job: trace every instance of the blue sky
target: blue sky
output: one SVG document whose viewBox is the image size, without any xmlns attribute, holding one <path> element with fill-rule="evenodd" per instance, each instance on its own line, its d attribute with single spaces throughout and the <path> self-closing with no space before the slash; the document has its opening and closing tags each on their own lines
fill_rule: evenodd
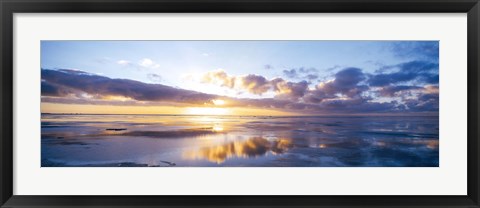
<svg viewBox="0 0 480 208">
<path fill-rule="evenodd" d="M 357 67 L 362 68 L 366 71 L 373 71 L 377 69 L 379 64 L 395 64 L 406 60 L 408 58 L 395 56 L 389 49 L 393 42 L 349 41 L 42 41 L 42 58 L 41 62 L 42 68 L 53 69 L 57 68 L 72 69 L 77 69 L 87 72 L 99 74 L 114 78 L 127 78 L 147 82 L 153 82 L 147 75 L 153 73 L 160 75 L 165 83 L 181 87 L 183 82 L 182 75 L 190 73 L 198 73 L 220 69 L 223 69 L 234 75 L 251 74 L 259 74 L 270 78 L 283 76 L 282 71 L 302 67 L 324 69 L 319 71 L 319 77 L 328 76 L 332 72 L 327 70 L 336 67 Z M 140 62 L 146 59 L 150 60 L 159 66 L 157 67 L 140 67 Z M 127 66 L 119 64 L 123 60 L 132 64 Z M 272 70 L 265 66 L 273 66 Z"/>
<path fill-rule="evenodd" d="M 419 88 L 436 87 L 438 92 L 438 41 L 433 41 L 41 41 L 41 68 L 51 70 L 71 69 L 112 79 L 127 79 L 146 83 L 163 85 L 197 92 L 242 99 L 259 99 L 272 98 L 282 101 L 289 100 L 295 103 L 320 102 L 327 99 L 332 100 L 369 98 L 361 102 L 380 103 L 396 101 L 403 105 L 414 97 L 423 95 Z M 292 96 L 292 89 L 302 88 L 300 94 Z M 322 88 L 322 96 L 315 91 Z M 340 82 L 343 78 L 352 84 Z M 438 111 L 438 107 L 430 110 Z M 229 83 L 236 80 L 236 84 Z"/>
</svg>

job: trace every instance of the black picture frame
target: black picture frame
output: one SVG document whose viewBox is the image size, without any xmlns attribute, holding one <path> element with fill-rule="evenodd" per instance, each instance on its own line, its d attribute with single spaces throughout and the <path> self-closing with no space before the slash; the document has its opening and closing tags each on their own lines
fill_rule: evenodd
<svg viewBox="0 0 480 208">
<path fill-rule="evenodd" d="M 1 207 L 138 207 L 327 207 L 370 207 L 374 206 L 387 207 L 480 207 L 479 182 L 479 142 L 480 130 L 478 121 L 479 115 L 479 66 L 480 54 L 479 35 L 480 5 L 478 0 L 327 0 L 82 0 L 0 0 L 1 14 L 1 52 L 0 56 L 1 70 L 0 99 L 2 123 L 0 130 L 0 201 Z M 13 14 L 18 13 L 152 13 L 163 12 L 167 13 L 206 12 L 259 13 L 257 12 L 276 13 L 284 12 L 291 13 L 324 12 L 335 13 L 468 13 L 468 154 L 468 194 L 464 196 L 374 196 L 370 195 L 358 196 L 196 196 L 37 196 L 13 195 L 13 138 L 13 110 L 15 106 L 13 102 Z"/>
</svg>

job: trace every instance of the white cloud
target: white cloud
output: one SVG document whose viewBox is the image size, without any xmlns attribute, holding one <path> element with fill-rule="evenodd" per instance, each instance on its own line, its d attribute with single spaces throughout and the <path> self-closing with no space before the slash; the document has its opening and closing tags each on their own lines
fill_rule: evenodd
<svg viewBox="0 0 480 208">
<path fill-rule="evenodd" d="M 139 60 L 137 64 L 135 64 L 127 60 L 121 60 L 117 61 L 117 64 L 124 66 L 129 66 L 134 67 L 140 69 L 156 69 L 160 67 L 160 65 L 156 63 L 152 60 L 148 58 L 144 58 L 140 60 Z"/>
<path fill-rule="evenodd" d="M 143 67 L 148 68 L 154 64 L 154 63 L 151 59 L 145 58 L 139 61 L 139 65 Z"/>
<path fill-rule="evenodd" d="M 126 60 L 120 60 L 116 62 L 118 63 L 116 64 L 123 65 L 125 66 L 130 64 L 130 62 Z"/>
<path fill-rule="evenodd" d="M 144 58 L 139 61 L 138 65 L 142 67 L 147 68 L 155 69 L 160 67 L 161 66 L 150 59 L 148 58 Z"/>
</svg>

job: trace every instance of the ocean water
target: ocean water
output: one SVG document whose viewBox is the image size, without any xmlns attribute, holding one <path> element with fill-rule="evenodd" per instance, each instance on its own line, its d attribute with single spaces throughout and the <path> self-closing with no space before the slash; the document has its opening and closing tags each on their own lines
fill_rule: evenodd
<svg viewBox="0 0 480 208">
<path fill-rule="evenodd" d="M 297 117 L 243 116 L 196 116 L 174 115 L 82 115 L 42 114 L 41 129 L 41 167 L 439 167 L 439 120 L 437 116 L 331 116 Z"/>
</svg>

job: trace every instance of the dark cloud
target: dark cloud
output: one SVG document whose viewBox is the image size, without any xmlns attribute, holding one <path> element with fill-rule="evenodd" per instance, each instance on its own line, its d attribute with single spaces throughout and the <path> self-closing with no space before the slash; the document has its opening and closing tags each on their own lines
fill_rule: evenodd
<svg viewBox="0 0 480 208">
<path fill-rule="evenodd" d="M 264 65 L 264 69 L 271 70 L 269 69 L 273 69 L 275 68 L 271 65 L 268 64 Z"/>
<path fill-rule="evenodd" d="M 320 108 L 327 112 L 344 113 L 369 113 L 373 112 L 380 113 L 392 113 L 399 112 L 399 108 L 397 106 L 398 103 L 394 101 L 392 102 L 386 102 L 382 103 L 376 102 L 371 102 L 371 98 L 357 98 L 355 99 L 337 99 L 325 100 L 320 104 L 319 108 Z"/>
<path fill-rule="evenodd" d="M 413 99 L 409 99 L 405 101 L 405 105 L 406 105 L 409 111 L 423 112 L 430 111 L 438 112 L 439 108 L 439 94 L 437 93 L 425 93 L 420 95 Z"/>
<path fill-rule="evenodd" d="M 317 86 L 314 90 L 309 91 L 303 98 L 304 102 L 309 103 L 319 103 L 323 101 L 325 99 L 329 99 L 336 98 L 336 95 L 328 93 L 327 93 Z"/>
<path fill-rule="evenodd" d="M 149 84 L 126 79 L 112 79 L 107 77 L 95 75 L 84 72 L 61 70 L 54 70 L 42 69 L 42 100 L 45 102 L 66 103 L 87 104 L 133 105 L 140 104 L 136 101 L 146 101 L 140 105 L 154 105 L 159 102 L 166 103 L 194 104 L 198 105 L 211 104 L 212 99 L 223 99 L 229 101 L 227 106 L 242 107 L 250 107 L 280 109 L 295 108 L 304 108 L 302 104 L 297 104 L 287 100 L 280 100 L 271 98 L 267 99 L 239 99 L 207 94 L 203 93 L 175 88 L 159 84 Z M 245 76 L 246 84 L 253 84 L 252 90 L 260 90 L 265 85 L 270 84 L 262 76 Z M 296 84 L 290 83 L 285 86 L 293 88 L 291 94 L 297 95 L 299 90 L 305 83 Z M 109 100 L 108 96 L 121 96 L 129 99 L 121 102 Z"/>
<path fill-rule="evenodd" d="M 396 72 L 375 74 L 370 76 L 368 82 L 370 86 L 374 86 L 378 87 L 385 86 L 392 84 L 404 83 L 411 81 L 415 81 L 419 82 L 423 84 L 437 84 L 439 81 L 438 68 L 438 64 L 436 63 L 421 61 L 412 61 L 396 65 L 390 66 L 388 68 L 397 70 Z"/>
<path fill-rule="evenodd" d="M 314 74 L 308 74 L 304 77 L 307 79 L 311 81 L 312 80 L 318 79 L 318 75 Z"/>
<path fill-rule="evenodd" d="M 141 104 L 134 100 L 110 100 L 102 99 L 102 97 L 83 97 L 80 95 L 74 97 L 70 96 L 63 97 L 53 96 L 49 96 L 43 95 L 41 99 L 42 102 L 51 103 L 72 104 L 76 104 L 99 105 L 103 105 L 126 106 L 133 106 L 137 105 L 148 106 L 158 106 L 160 103 L 156 102 L 142 102 Z M 163 105 L 168 105 L 168 103 L 161 103 Z"/>
<path fill-rule="evenodd" d="M 424 62 L 408 62 L 396 65 L 399 70 L 381 74 L 365 74 L 360 68 L 344 68 L 333 75 L 333 79 L 319 83 L 313 87 L 309 87 L 310 83 L 306 80 L 295 82 L 285 80 L 281 78 L 269 79 L 259 75 L 251 74 L 240 76 L 232 76 L 223 71 L 208 72 L 201 81 L 205 83 L 214 83 L 224 87 L 242 90 L 259 95 L 268 92 L 274 93 L 274 98 L 254 99 L 236 98 L 214 95 L 176 88 L 159 84 L 151 84 L 125 79 L 114 79 L 76 70 L 54 70 L 42 69 L 42 101 L 48 102 L 93 104 L 130 105 L 154 105 L 160 103 L 170 103 L 177 106 L 206 105 L 211 105 L 213 99 L 222 99 L 226 101 L 225 107 L 250 107 L 281 110 L 293 112 L 317 114 L 381 113 L 414 112 L 438 112 L 438 94 L 439 90 L 437 84 L 425 85 L 412 85 L 406 84 L 398 85 L 394 79 L 433 83 L 438 82 L 438 65 Z M 127 98 L 121 102 L 109 99 L 113 96 Z M 386 100 L 395 100 L 388 102 L 379 102 L 378 97 L 391 98 Z M 302 73 L 309 70 L 303 69 Z"/>
<path fill-rule="evenodd" d="M 321 83 L 315 87 L 315 90 L 313 90 L 306 96 L 305 101 L 307 102 L 316 103 L 321 102 L 325 99 L 329 99 L 338 97 L 338 96 L 350 98 L 360 97 L 363 92 L 369 90 L 368 86 L 359 84 L 366 79 L 366 75 L 362 71 L 361 69 L 355 68 L 347 68 L 340 71 L 335 74 L 335 79 L 332 81 Z"/>
<path fill-rule="evenodd" d="M 190 103 L 201 103 L 208 102 L 218 96 L 186 90 L 179 89 L 159 84 L 149 84 L 126 79 L 112 79 L 107 77 L 90 74 L 83 72 L 64 70 L 45 70 L 42 70 L 42 96 L 64 96 L 66 93 L 58 93 L 54 94 L 54 92 L 69 92 L 73 91 L 82 92 L 94 96 L 102 97 L 109 96 L 120 96 L 133 99 L 139 101 L 164 101 Z M 55 91 L 52 86 L 56 87 Z"/>
<path fill-rule="evenodd" d="M 148 75 L 147 73 L 147 78 L 151 81 L 155 83 L 159 83 L 163 80 L 161 76 L 161 75 L 153 73 L 149 73 Z"/>
<path fill-rule="evenodd" d="M 401 93 L 406 92 L 410 92 L 413 90 L 417 90 L 424 89 L 422 88 L 424 87 L 399 85 L 400 86 L 388 86 L 381 88 L 378 92 L 379 95 L 383 97 L 392 97 L 396 96 Z"/>
<path fill-rule="evenodd" d="M 361 69 L 357 68 L 347 68 L 340 71 L 335 74 L 335 79 L 334 84 L 337 88 L 346 89 L 351 88 L 355 86 L 360 82 L 364 80 L 365 80 L 365 76 Z"/>
<path fill-rule="evenodd" d="M 288 69 L 282 71 L 285 76 L 290 79 L 305 80 L 312 81 L 318 79 L 318 70 L 315 68 L 306 68 L 302 67 L 297 69 L 296 68 Z"/>
<path fill-rule="evenodd" d="M 314 73 L 318 73 L 318 69 L 317 69 L 313 67 L 308 68 L 304 67 L 299 67 L 301 68 L 298 68 L 299 73 L 303 74 Z"/>
<path fill-rule="evenodd" d="M 258 75 L 250 74 L 241 78 L 242 87 L 246 89 L 251 93 L 260 95 L 268 91 L 271 87 L 269 82 L 265 77 Z"/>
<path fill-rule="evenodd" d="M 73 93 L 73 91 L 53 84 L 51 84 L 45 81 L 42 81 L 41 84 L 41 94 L 45 96 L 56 96 L 61 97 L 66 96 L 69 94 Z"/>
<path fill-rule="evenodd" d="M 414 86 L 391 86 L 385 87 L 378 91 L 379 94 L 384 97 L 393 97 L 400 98 L 403 104 L 399 104 L 398 108 L 402 108 L 406 111 L 417 112 L 438 112 L 439 106 L 439 87 L 434 85 L 428 85 L 424 87 Z"/>
<path fill-rule="evenodd" d="M 280 78 L 278 78 L 271 81 L 274 91 L 278 94 L 276 94 L 275 98 L 284 99 L 296 100 L 304 96 L 308 89 L 308 84 L 306 81 L 296 82 L 298 83 L 292 82 L 287 82 Z"/>
<path fill-rule="evenodd" d="M 404 58 L 412 58 L 435 62 L 438 62 L 439 58 L 439 41 L 401 41 L 399 42 L 395 42 L 390 45 L 389 48 L 394 55 Z"/>
<path fill-rule="evenodd" d="M 298 75 L 296 69 L 291 69 L 289 70 L 283 70 L 283 74 L 287 77 L 293 79 L 299 78 L 298 77 Z"/>
</svg>

